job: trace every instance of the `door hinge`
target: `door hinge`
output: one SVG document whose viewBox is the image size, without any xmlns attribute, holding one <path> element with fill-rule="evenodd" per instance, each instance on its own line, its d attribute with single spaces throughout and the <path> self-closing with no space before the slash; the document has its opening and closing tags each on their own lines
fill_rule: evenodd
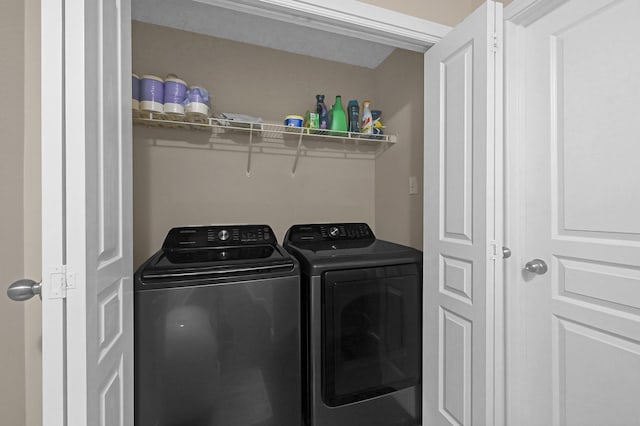
<svg viewBox="0 0 640 426">
<path fill-rule="evenodd" d="M 502 244 L 496 241 L 493 240 L 489 242 L 489 260 L 494 260 L 501 259 L 503 258 L 502 251 Z"/>
<path fill-rule="evenodd" d="M 66 265 L 59 265 L 51 268 L 49 276 L 50 289 L 47 293 L 49 299 L 63 299 L 67 297 L 67 290 L 75 288 L 75 275 L 69 271 Z"/>
<path fill-rule="evenodd" d="M 492 36 L 490 44 L 490 48 L 494 53 L 499 51 L 500 46 L 500 42 L 498 34 L 494 32 Z"/>
</svg>

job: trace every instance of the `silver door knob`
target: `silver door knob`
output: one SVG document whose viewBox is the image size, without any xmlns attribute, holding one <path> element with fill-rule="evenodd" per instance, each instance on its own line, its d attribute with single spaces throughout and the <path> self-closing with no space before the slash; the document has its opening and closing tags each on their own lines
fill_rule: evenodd
<svg viewBox="0 0 640 426">
<path fill-rule="evenodd" d="M 7 294 L 9 298 L 15 301 L 23 301 L 27 300 L 31 298 L 35 295 L 39 295 L 41 298 L 41 284 L 29 279 L 23 279 L 15 282 L 11 284 L 7 290 Z"/>
<path fill-rule="evenodd" d="M 502 249 L 503 258 L 506 259 L 511 257 L 512 253 L 511 249 L 508 248 L 503 246 Z"/>
<path fill-rule="evenodd" d="M 543 260 L 539 259 L 534 259 L 526 263 L 525 268 L 526 270 L 530 272 L 538 275 L 542 275 L 546 273 L 548 271 L 548 267 L 547 265 Z"/>
</svg>

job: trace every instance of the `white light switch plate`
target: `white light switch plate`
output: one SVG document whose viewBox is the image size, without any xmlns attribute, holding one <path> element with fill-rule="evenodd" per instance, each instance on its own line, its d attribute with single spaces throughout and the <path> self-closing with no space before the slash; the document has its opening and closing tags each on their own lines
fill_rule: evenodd
<svg viewBox="0 0 640 426">
<path fill-rule="evenodd" d="M 418 194 L 418 186 L 417 177 L 415 176 L 410 176 L 409 179 L 409 195 Z"/>
</svg>

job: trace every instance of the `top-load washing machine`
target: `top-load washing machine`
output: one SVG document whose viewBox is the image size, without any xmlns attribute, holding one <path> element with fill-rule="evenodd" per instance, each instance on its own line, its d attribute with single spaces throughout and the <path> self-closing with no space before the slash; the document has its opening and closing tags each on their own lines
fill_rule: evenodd
<svg viewBox="0 0 640 426">
<path fill-rule="evenodd" d="M 377 239 L 367 224 L 361 223 L 295 225 L 290 228 L 282 245 L 299 260 L 302 275 L 303 355 L 305 389 L 304 410 L 306 424 L 310 426 L 413 426 L 421 424 L 421 369 L 422 253 L 412 248 Z"/>
<path fill-rule="evenodd" d="M 300 278 L 298 263 L 278 244 L 271 228 L 265 225 L 244 225 L 240 226 L 207 226 L 174 228 L 169 232 L 161 249 L 140 267 L 135 276 L 134 310 L 135 420 L 138 426 L 300 426 L 302 419 L 301 401 Z"/>
</svg>

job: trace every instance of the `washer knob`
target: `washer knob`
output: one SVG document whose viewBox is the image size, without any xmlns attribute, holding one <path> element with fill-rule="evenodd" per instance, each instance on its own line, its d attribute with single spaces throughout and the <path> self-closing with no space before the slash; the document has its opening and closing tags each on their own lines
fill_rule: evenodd
<svg viewBox="0 0 640 426">
<path fill-rule="evenodd" d="M 340 231 L 338 227 L 337 227 L 334 226 L 329 228 L 329 235 L 334 238 L 338 237 L 340 235 Z"/>
<path fill-rule="evenodd" d="M 230 235 L 228 231 L 224 229 L 220 231 L 219 230 L 218 236 L 221 241 L 225 241 L 228 240 Z"/>
</svg>

